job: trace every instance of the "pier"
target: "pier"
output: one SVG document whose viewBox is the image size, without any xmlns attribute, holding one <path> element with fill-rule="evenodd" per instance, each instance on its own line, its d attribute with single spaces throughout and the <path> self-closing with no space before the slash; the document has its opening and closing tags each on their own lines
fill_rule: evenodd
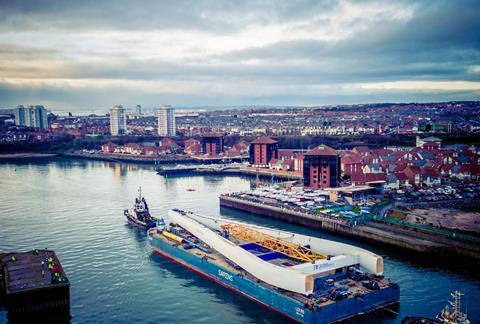
<svg viewBox="0 0 480 324">
<path fill-rule="evenodd" d="M 267 179 L 296 180 L 301 180 L 303 176 L 290 172 L 273 170 L 269 170 L 247 167 L 241 164 L 226 164 L 224 165 L 199 165 L 168 167 L 162 167 L 157 169 L 157 173 L 162 176 L 181 175 L 206 175 L 210 174 L 227 175 L 231 175 L 236 176 L 240 175 L 249 176 L 256 176 Z"/>
<path fill-rule="evenodd" d="M 237 197 L 234 195 L 220 195 L 220 206 L 231 208 L 304 226 L 310 228 L 327 231 L 335 234 L 354 239 L 388 246 L 399 249 L 406 250 L 420 254 L 445 255 L 476 260 L 480 260 L 480 246 L 474 242 L 468 242 L 408 228 L 382 222 L 372 221 L 353 226 L 348 224 L 339 219 L 321 213 L 315 214 L 278 207 L 251 201 Z"/>
<path fill-rule="evenodd" d="M 70 301 L 69 282 L 57 256 L 54 251 L 48 250 L 35 250 L 27 252 L 0 253 L 0 304 L 4 305 L 8 312 L 8 320 L 14 322 L 35 321 L 39 322 L 55 320 L 55 322 L 68 322 L 70 319 Z"/>
</svg>

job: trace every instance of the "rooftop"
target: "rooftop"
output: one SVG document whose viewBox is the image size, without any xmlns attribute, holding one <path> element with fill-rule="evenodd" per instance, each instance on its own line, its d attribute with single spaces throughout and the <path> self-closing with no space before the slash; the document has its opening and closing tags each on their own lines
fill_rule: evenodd
<svg viewBox="0 0 480 324">
<path fill-rule="evenodd" d="M 272 139 L 267 137 L 261 137 L 263 138 L 259 138 L 251 142 L 250 144 L 274 144 L 278 142 Z"/>
<path fill-rule="evenodd" d="M 222 134 L 214 133 L 205 133 L 200 137 L 205 138 L 220 138 L 224 136 Z"/>
<path fill-rule="evenodd" d="M 308 151 L 305 155 L 310 155 L 310 156 L 314 155 L 325 156 L 337 156 L 340 154 L 336 150 L 326 145 L 323 144 L 313 149 Z"/>
</svg>

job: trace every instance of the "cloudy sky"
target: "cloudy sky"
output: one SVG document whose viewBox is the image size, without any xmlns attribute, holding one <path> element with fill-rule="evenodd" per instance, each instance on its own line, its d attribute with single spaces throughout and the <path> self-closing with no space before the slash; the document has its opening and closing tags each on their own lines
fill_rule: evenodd
<svg viewBox="0 0 480 324">
<path fill-rule="evenodd" d="M 148 107 L 170 104 L 175 106 L 270 105 L 300 105 L 377 102 L 465 100 L 480 100 L 480 5 L 479 1 L 307 1 L 132 1 L 124 0 L 42 1 L 0 0 L 0 108 L 21 104 L 42 104 L 54 109 L 108 108 L 117 103 L 130 107 L 139 104 Z"/>
</svg>

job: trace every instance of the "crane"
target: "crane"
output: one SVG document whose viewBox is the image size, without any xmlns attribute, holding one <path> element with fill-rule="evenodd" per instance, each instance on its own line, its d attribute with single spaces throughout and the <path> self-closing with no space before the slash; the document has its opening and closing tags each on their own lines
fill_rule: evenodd
<svg viewBox="0 0 480 324">
<path fill-rule="evenodd" d="M 300 244 L 287 241 L 261 232 L 239 224 L 226 224 L 221 225 L 222 229 L 235 237 L 249 242 L 257 244 L 273 251 L 279 252 L 297 260 L 314 263 L 316 260 L 323 259 L 327 259 L 327 256 L 321 254 L 309 248 L 305 247 Z"/>
</svg>

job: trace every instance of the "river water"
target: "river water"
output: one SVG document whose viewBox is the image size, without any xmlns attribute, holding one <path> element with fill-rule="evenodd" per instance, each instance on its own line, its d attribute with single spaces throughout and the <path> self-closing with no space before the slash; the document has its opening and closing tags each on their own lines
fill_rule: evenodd
<svg viewBox="0 0 480 324">
<path fill-rule="evenodd" d="M 126 164 L 73 160 L 58 160 L 47 162 L 0 164 L 0 251 L 20 251 L 35 248 L 48 248 L 56 251 L 71 282 L 71 314 L 73 323 L 104 322 L 177 322 L 232 323 L 272 323 L 285 322 L 284 318 L 174 263 L 152 254 L 148 247 L 145 233 L 126 224 L 122 210 L 130 207 L 140 185 L 154 216 L 162 216 L 171 208 L 178 207 L 209 215 L 246 220 L 254 223 L 359 245 L 383 256 L 385 261 L 385 275 L 401 285 L 401 301 L 398 315 L 386 312 L 368 314 L 347 322 L 378 323 L 399 323 L 404 316 L 413 315 L 434 316 L 447 302 L 450 292 L 458 288 L 466 293 L 469 318 L 475 323 L 480 317 L 480 271 L 478 266 L 457 265 L 446 257 L 428 261 L 415 259 L 406 252 L 393 252 L 379 245 L 363 244 L 305 228 L 228 209 L 219 209 L 218 196 L 222 193 L 249 189 L 251 180 L 239 177 L 204 176 L 164 178 L 157 175 L 151 167 Z M 6 322 L 6 312 L 0 312 L 0 322 Z"/>
</svg>

